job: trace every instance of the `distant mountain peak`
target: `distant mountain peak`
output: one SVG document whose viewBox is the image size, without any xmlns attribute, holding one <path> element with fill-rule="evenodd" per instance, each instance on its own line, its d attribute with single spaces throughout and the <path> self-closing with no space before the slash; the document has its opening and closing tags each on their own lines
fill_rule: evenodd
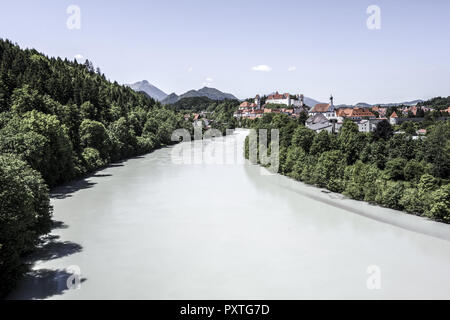
<svg viewBox="0 0 450 320">
<path fill-rule="evenodd" d="M 167 97 L 168 95 L 164 92 L 155 86 L 151 84 L 146 80 L 143 80 L 130 85 L 127 85 L 135 91 L 140 92 L 144 92 L 148 95 L 154 99 L 158 101 L 161 101 Z"/>
<path fill-rule="evenodd" d="M 207 87 L 206 86 L 198 90 L 190 90 L 179 96 L 174 93 L 168 96 L 161 102 L 164 104 L 172 104 L 184 98 L 201 97 L 206 97 L 212 100 L 223 100 L 227 99 L 234 100 L 238 100 L 233 94 L 225 93 L 215 88 Z"/>
</svg>

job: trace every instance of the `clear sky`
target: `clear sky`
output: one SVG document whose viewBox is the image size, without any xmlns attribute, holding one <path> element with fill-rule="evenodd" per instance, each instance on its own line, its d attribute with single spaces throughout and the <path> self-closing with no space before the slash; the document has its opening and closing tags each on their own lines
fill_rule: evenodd
<svg viewBox="0 0 450 320">
<path fill-rule="evenodd" d="M 0 37 L 9 39 L 24 47 L 35 48 L 51 56 L 59 56 L 73 59 L 77 54 L 89 59 L 104 72 L 109 79 L 121 83 L 130 83 L 145 79 L 167 93 L 175 92 L 179 94 L 191 89 L 199 89 L 206 84 L 242 98 L 278 91 L 302 94 L 326 102 L 331 92 L 335 97 L 335 104 L 364 102 L 373 103 L 396 102 L 450 95 L 450 1 L 446 0 L 316 0 L 312 1 L 192 0 L 130 0 L 126 1 L 104 0 L 1 0 L 0 5 Z M 81 29 L 67 28 L 67 7 L 73 4 L 81 9 Z M 376 5 L 380 8 L 381 29 L 369 29 L 366 22 L 370 15 L 366 12 L 369 5 Z"/>
</svg>

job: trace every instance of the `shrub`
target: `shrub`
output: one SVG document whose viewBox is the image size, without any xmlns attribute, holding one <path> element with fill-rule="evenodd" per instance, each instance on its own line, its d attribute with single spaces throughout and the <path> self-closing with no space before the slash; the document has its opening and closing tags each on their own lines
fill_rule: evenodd
<svg viewBox="0 0 450 320">
<path fill-rule="evenodd" d="M 21 160 L 17 156 L 10 154 L 0 156 L 0 276 L 0 296 L 6 294 L 14 285 L 16 281 L 22 274 L 26 270 L 21 260 L 22 256 L 31 251 L 41 235 L 49 232 L 51 221 L 51 209 L 48 194 L 48 189 L 39 173 L 31 168 L 27 163 Z"/>
</svg>

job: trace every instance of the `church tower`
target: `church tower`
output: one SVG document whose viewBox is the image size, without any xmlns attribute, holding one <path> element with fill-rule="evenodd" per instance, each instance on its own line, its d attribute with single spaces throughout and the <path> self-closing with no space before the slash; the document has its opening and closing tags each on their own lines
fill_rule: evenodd
<svg viewBox="0 0 450 320">
<path fill-rule="evenodd" d="M 257 106 L 258 110 L 260 107 L 260 98 L 259 94 L 257 95 L 256 96 L 254 102 Z"/>
</svg>

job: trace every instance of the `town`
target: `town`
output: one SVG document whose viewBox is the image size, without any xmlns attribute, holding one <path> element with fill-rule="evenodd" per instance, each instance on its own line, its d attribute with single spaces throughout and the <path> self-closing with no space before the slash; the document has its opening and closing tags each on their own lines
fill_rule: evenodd
<svg viewBox="0 0 450 320">
<path fill-rule="evenodd" d="M 373 132 L 381 121 L 387 120 L 391 125 L 397 125 L 407 121 L 416 122 L 424 120 L 423 115 L 427 112 L 434 111 L 434 109 L 428 107 L 415 105 L 413 106 L 402 106 L 388 115 L 389 108 L 380 106 L 364 107 L 357 106 L 353 107 L 342 105 L 335 105 L 332 94 L 329 99 L 329 103 L 318 103 L 311 107 L 304 104 L 304 94 L 299 94 L 293 95 L 289 93 L 281 94 L 277 92 L 266 97 L 264 104 L 259 94 L 250 102 L 246 100 L 239 105 L 238 110 L 232 115 L 239 120 L 244 119 L 253 120 L 260 118 L 269 113 L 281 114 L 285 114 L 293 118 L 298 118 L 303 114 L 306 118 L 305 126 L 316 132 L 327 131 L 331 133 L 337 133 L 342 126 L 345 119 L 351 120 L 357 124 L 360 132 Z M 426 134 L 426 131 L 422 129 L 416 131 L 417 137 Z M 450 113 L 450 105 L 444 112 Z"/>
</svg>

